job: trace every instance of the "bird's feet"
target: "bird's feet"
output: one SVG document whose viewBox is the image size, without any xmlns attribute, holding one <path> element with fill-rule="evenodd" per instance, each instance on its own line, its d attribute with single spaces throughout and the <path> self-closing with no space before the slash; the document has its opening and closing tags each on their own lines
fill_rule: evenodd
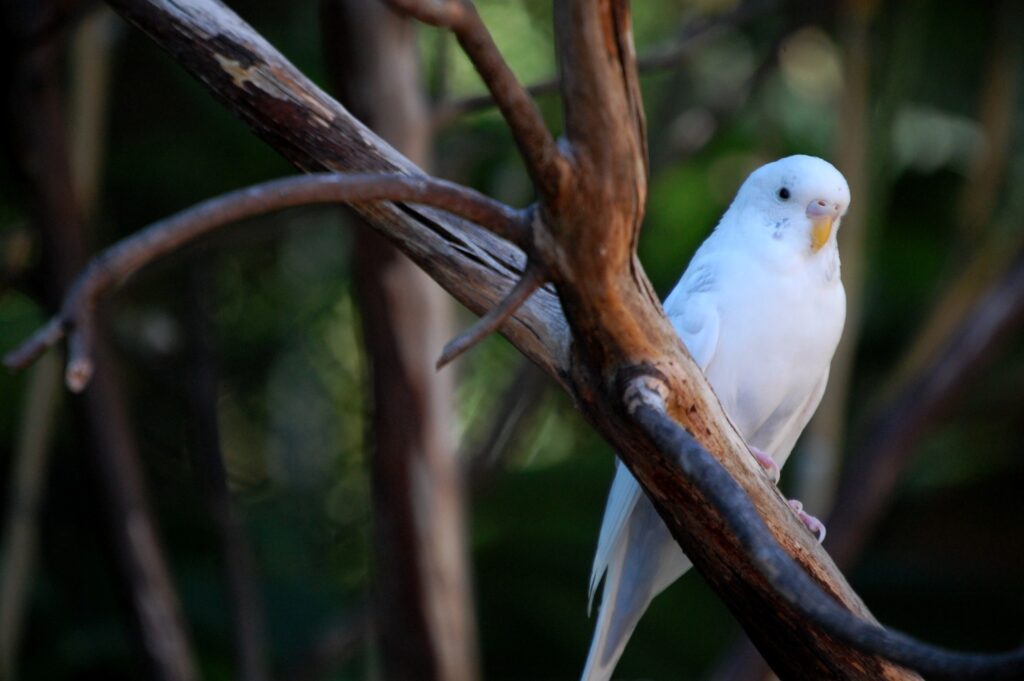
<svg viewBox="0 0 1024 681">
<path fill-rule="evenodd" d="M 748 445 L 748 449 L 757 462 L 763 467 L 773 482 L 778 483 L 780 476 L 780 468 L 772 457 L 763 451 L 756 447 Z"/>
<path fill-rule="evenodd" d="M 802 502 L 796 499 L 792 499 L 787 502 L 808 529 L 817 536 L 819 543 L 824 541 L 826 534 L 826 527 L 821 521 L 804 510 Z M 773 482 L 778 483 L 780 475 L 780 469 L 772 457 L 758 448 L 748 445 L 751 454 L 765 470 Z"/>
<path fill-rule="evenodd" d="M 792 499 L 788 501 L 789 505 L 804 524 L 811 532 L 817 536 L 819 543 L 823 542 L 826 536 L 826 529 L 824 524 L 814 516 L 810 515 L 804 510 L 802 502 L 796 499 Z"/>
</svg>

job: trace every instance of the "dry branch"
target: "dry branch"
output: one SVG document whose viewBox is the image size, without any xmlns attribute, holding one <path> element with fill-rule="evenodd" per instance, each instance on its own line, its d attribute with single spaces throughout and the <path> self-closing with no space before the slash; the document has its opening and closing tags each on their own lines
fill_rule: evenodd
<svg viewBox="0 0 1024 681">
<path fill-rule="evenodd" d="M 502 324 L 510 318 L 544 282 L 538 266 L 530 265 L 516 284 L 503 299 L 494 306 L 471 327 L 445 345 L 444 349 L 436 363 L 436 368 L 441 369 L 500 328 Z"/>
<path fill-rule="evenodd" d="M 537 106 L 505 61 L 471 1 L 467 0 L 386 0 L 391 6 L 431 25 L 450 29 L 480 75 L 509 126 L 528 171 L 541 195 L 551 197 L 564 190 L 563 184 L 567 178 L 567 162 L 547 127 Z"/>
<path fill-rule="evenodd" d="M 317 203 L 355 202 L 385 199 L 410 202 L 437 207 L 472 220 L 509 239 L 522 241 L 526 232 L 526 213 L 518 212 L 469 189 L 428 177 L 391 174 L 357 175 L 314 174 L 277 180 L 235 191 L 207 201 L 153 224 L 96 256 L 67 293 L 58 315 L 21 346 L 4 356 L 7 368 L 21 369 L 68 334 L 69 354 L 65 380 L 72 391 L 79 392 L 87 385 L 92 373 L 92 338 L 94 334 L 94 311 L 98 298 L 148 264 L 231 222 L 286 208 Z"/>
</svg>

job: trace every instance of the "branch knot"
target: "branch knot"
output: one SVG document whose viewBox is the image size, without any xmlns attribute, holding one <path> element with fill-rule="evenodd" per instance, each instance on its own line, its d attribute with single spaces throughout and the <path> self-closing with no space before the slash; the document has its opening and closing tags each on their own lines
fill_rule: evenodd
<svg viewBox="0 0 1024 681">
<path fill-rule="evenodd" d="M 623 393 L 623 399 L 628 413 L 633 416 L 640 407 L 646 406 L 662 412 L 666 411 L 666 401 L 670 392 L 665 378 L 659 375 L 644 373 L 633 378 L 629 381 Z"/>
</svg>

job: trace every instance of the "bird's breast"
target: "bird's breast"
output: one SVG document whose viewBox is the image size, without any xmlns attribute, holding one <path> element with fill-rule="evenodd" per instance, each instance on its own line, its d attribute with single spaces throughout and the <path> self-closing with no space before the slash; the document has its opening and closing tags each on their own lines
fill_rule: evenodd
<svg viewBox="0 0 1024 681">
<path fill-rule="evenodd" d="M 784 419 L 791 412 L 802 407 L 828 368 L 840 337 L 845 317 L 845 296 L 840 281 L 823 282 L 820 277 L 806 276 L 800 272 L 785 275 L 762 271 L 755 264 L 722 280 L 730 282 L 722 288 L 719 307 L 720 323 L 719 347 L 706 373 L 725 409 L 745 438 L 749 438 L 769 419 Z"/>
</svg>

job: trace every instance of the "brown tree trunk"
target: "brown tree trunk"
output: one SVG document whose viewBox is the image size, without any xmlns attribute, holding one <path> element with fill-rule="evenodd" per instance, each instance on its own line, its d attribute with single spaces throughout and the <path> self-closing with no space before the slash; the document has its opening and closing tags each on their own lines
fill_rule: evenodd
<svg viewBox="0 0 1024 681">
<path fill-rule="evenodd" d="M 475 633 L 463 513 L 463 490 L 453 438 L 453 388 L 451 371 L 436 372 L 434 364 L 453 328 L 449 297 L 417 266 L 353 214 L 360 223 L 355 242 L 356 299 L 362 320 L 363 338 L 371 369 L 372 417 L 369 439 L 372 450 L 371 478 L 374 513 L 375 573 L 373 619 L 379 642 L 385 678 L 469 681 L 477 677 Z M 421 167 L 429 166 L 430 119 L 420 78 L 415 25 L 377 0 L 324 0 L 322 7 L 326 57 L 341 100 L 366 124 Z"/>
</svg>

